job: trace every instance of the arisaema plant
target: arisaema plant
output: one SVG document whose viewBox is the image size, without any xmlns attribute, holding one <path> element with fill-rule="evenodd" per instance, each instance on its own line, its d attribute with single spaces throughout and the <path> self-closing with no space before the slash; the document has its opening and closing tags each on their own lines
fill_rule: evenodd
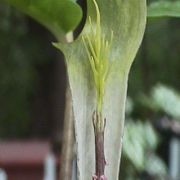
<svg viewBox="0 0 180 180">
<path fill-rule="evenodd" d="M 64 53 L 66 61 L 69 82 L 72 95 L 75 129 L 75 135 L 77 147 L 78 180 L 92 179 L 97 180 L 113 180 L 118 179 L 120 160 L 122 145 L 124 121 L 124 116 L 128 76 L 131 65 L 134 59 L 143 37 L 146 21 L 146 4 L 145 0 L 87 0 L 87 19 L 82 32 L 78 38 L 73 42 L 67 45 L 61 42 L 67 37 L 67 33 L 73 30 L 80 20 L 82 13 L 80 8 L 75 1 L 69 0 L 4 0 L 21 10 L 32 17 L 45 26 L 57 37 L 58 43 L 54 43 L 54 46 Z"/>
<path fill-rule="evenodd" d="M 75 128 L 76 132 L 78 164 L 79 173 L 78 175 L 80 180 L 89 179 L 94 174 L 93 178 L 98 180 L 106 178 L 110 180 L 118 179 L 119 168 L 122 143 L 124 120 L 124 112 L 127 87 L 127 81 L 130 67 L 132 63 L 141 42 L 145 28 L 146 16 L 146 6 L 145 1 L 134 0 L 122 1 L 115 1 L 103 0 L 93 1 L 91 0 L 87 2 L 87 20 L 82 33 L 76 41 L 71 44 L 65 44 L 58 43 L 54 45 L 64 52 L 68 69 L 69 78 L 73 101 L 73 105 L 75 120 Z M 105 168 L 106 161 L 109 165 Z"/>
</svg>

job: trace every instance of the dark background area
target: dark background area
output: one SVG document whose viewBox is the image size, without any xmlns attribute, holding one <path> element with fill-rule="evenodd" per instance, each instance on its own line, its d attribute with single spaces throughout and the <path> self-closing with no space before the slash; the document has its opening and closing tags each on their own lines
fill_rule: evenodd
<svg viewBox="0 0 180 180">
<path fill-rule="evenodd" d="M 55 132 L 57 127 L 61 127 L 62 126 L 58 123 L 63 121 L 64 107 L 64 98 L 66 82 L 66 75 L 64 62 L 60 53 L 59 53 L 52 47 L 51 42 L 55 40 L 50 33 L 46 31 L 43 27 L 38 24 L 31 19 L 18 12 L 11 7 L 5 5 L 1 5 L 0 36 L 0 80 L 0 103 L 1 108 L 0 112 L 1 125 L 0 136 L 3 138 L 23 138 L 38 137 L 40 138 L 54 136 L 53 132 Z"/>
</svg>

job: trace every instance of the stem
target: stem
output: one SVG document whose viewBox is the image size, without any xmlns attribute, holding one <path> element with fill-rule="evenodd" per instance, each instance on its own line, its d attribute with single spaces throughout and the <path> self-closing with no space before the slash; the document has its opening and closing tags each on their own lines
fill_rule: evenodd
<svg viewBox="0 0 180 180">
<path fill-rule="evenodd" d="M 104 175 L 105 166 L 105 162 L 104 147 L 104 132 L 98 132 L 95 136 L 95 144 L 96 160 L 96 174 L 99 178 L 102 175 Z"/>
<path fill-rule="evenodd" d="M 66 96 L 65 103 L 66 101 L 65 108 L 64 126 L 63 139 L 63 144 L 61 156 L 62 157 L 61 159 L 60 176 L 59 180 L 71 180 L 72 178 L 72 174 L 74 154 L 73 150 L 74 146 L 75 139 L 74 134 L 74 118 L 72 100 L 72 95 L 71 93 L 69 81 L 67 79 Z M 66 35 L 66 39 L 65 39 L 67 43 L 71 42 L 74 40 L 72 31 Z"/>
<path fill-rule="evenodd" d="M 107 179 L 104 174 L 105 170 L 106 160 L 105 162 L 104 145 L 104 134 L 106 122 L 106 119 L 103 119 L 101 113 L 95 112 L 94 111 L 93 120 L 94 129 L 95 137 L 95 150 L 96 168 L 96 174 L 97 175 L 93 176 L 93 180 L 107 180 Z"/>
<path fill-rule="evenodd" d="M 72 98 L 70 90 L 69 83 L 68 83 L 66 91 L 66 104 L 65 111 L 64 128 L 63 145 L 62 152 L 61 157 L 62 155 L 61 162 L 61 167 L 60 176 L 60 180 L 71 180 L 72 176 L 72 164 L 74 156 L 73 150 L 74 142 L 74 128 L 73 117 L 72 102 Z"/>
</svg>

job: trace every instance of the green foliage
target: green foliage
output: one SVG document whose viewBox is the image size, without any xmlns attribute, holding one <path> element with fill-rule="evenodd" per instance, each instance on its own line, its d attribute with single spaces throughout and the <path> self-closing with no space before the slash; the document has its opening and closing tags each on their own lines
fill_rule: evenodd
<svg viewBox="0 0 180 180">
<path fill-rule="evenodd" d="M 159 180 L 164 180 L 167 175 L 168 171 L 167 173 L 167 167 L 163 160 L 154 153 L 147 155 L 146 153 L 145 158 L 145 164 L 144 171 L 148 172 L 150 175 L 154 176 Z"/>
<path fill-rule="evenodd" d="M 67 32 L 74 30 L 76 28 L 82 17 L 82 11 L 80 7 L 77 4 L 71 0 L 19 0 L 5 0 L 3 1 L 7 2 L 20 10 L 26 14 L 32 17 L 51 31 L 58 39 L 62 40 Z"/>
<path fill-rule="evenodd" d="M 171 88 L 161 85 L 157 85 L 152 91 L 152 99 L 154 102 L 157 108 L 160 108 L 158 109 L 162 110 L 174 118 L 178 120 L 180 120 L 180 96 L 176 91 Z"/>
<path fill-rule="evenodd" d="M 148 17 L 180 17 L 180 1 L 176 0 L 178 1 L 169 1 L 165 0 L 167 1 L 159 1 L 151 3 L 148 8 Z"/>
<path fill-rule="evenodd" d="M 158 85 L 154 87 L 151 92 L 151 97 L 149 98 L 146 96 L 144 96 L 142 100 L 143 104 L 144 104 L 149 107 L 153 110 L 157 111 L 161 111 L 168 115 L 172 117 L 176 120 L 180 120 L 180 97 L 179 93 L 174 90 L 173 89 L 163 85 Z"/>
<path fill-rule="evenodd" d="M 156 148 L 157 144 L 157 137 L 154 130 L 153 131 L 152 127 L 150 123 L 142 123 L 139 121 L 135 123 L 133 122 L 129 122 L 126 124 L 124 140 L 124 147 L 123 145 L 124 151 L 124 155 L 131 160 L 131 161 L 138 170 L 142 170 L 144 167 L 146 160 L 146 153 L 148 149 L 154 150 Z"/>
<path fill-rule="evenodd" d="M 126 125 L 125 132 L 123 150 L 123 161 L 126 159 L 130 160 L 129 167 L 123 167 L 123 169 L 127 168 L 134 167 L 134 171 L 141 172 L 145 171 L 151 175 L 156 175 L 161 176 L 166 174 L 166 167 L 164 163 L 155 153 L 156 148 L 158 143 L 158 137 L 154 129 L 153 129 L 151 124 L 147 122 L 145 123 L 140 122 L 142 121 L 134 122 L 130 120 L 129 120 Z"/>
<path fill-rule="evenodd" d="M 154 177 L 155 177 L 159 180 L 160 179 L 164 179 L 164 178 L 167 174 L 167 168 L 165 164 L 161 158 L 157 155 L 156 151 L 160 141 L 159 140 L 159 136 L 156 131 L 153 127 L 151 123 L 151 121 L 143 120 L 145 121 L 135 119 L 131 119 L 133 118 L 133 107 L 133 103 L 132 99 L 128 97 L 127 105 L 129 105 L 125 107 L 127 108 L 126 113 L 127 111 L 126 119 L 125 130 L 123 146 L 122 161 L 120 177 L 120 179 L 128 180 L 141 179 L 146 179 L 146 177 L 139 178 L 145 173 L 149 176 Z M 129 109 L 130 106 L 130 111 Z"/>
</svg>

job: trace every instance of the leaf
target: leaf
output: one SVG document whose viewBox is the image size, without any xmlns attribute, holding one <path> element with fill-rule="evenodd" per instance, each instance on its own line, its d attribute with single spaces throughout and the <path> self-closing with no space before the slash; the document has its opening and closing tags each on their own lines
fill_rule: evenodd
<svg viewBox="0 0 180 180">
<path fill-rule="evenodd" d="M 136 124 L 133 122 L 128 122 L 125 129 L 124 141 L 123 152 L 125 156 L 129 159 L 134 166 L 134 167 L 140 171 L 142 171 L 144 166 L 145 148 L 147 146 L 145 138 L 145 133 L 144 131 L 145 127 L 141 122 L 137 122 Z"/>
<path fill-rule="evenodd" d="M 168 87 L 162 85 L 158 85 L 154 87 L 152 91 L 152 99 L 158 109 L 162 110 L 177 120 L 180 120 L 180 95 L 174 90 Z"/>
<path fill-rule="evenodd" d="M 174 2 L 168 1 L 160 1 L 152 3 L 151 3 L 148 8 L 148 17 L 155 17 L 153 18 L 158 17 L 180 17 L 180 1 L 172 1 Z"/>
<path fill-rule="evenodd" d="M 70 31 L 74 30 L 80 21 L 82 17 L 82 11 L 80 7 L 76 3 L 71 0 L 5 0 L 3 1 L 7 2 L 33 18 L 50 30 L 58 39 L 60 39 L 64 38 L 65 34 Z"/>
<path fill-rule="evenodd" d="M 166 177 L 167 175 L 167 168 L 165 163 L 156 155 L 150 154 L 152 155 L 147 156 L 146 160 L 145 167 L 148 171 L 149 174 L 156 176 L 158 176 L 158 178 L 159 180 L 163 180 L 165 175 Z"/>
<path fill-rule="evenodd" d="M 144 170 L 144 167 L 146 163 L 146 156 L 147 151 L 156 149 L 157 143 L 157 136 L 150 123 L 146 122 L 147 123 L 142 123 L 141 121 L 133 122 L 134 121 L 129 121 L 126 125 L 124 138 L 124 142 L 123 151 L 124 155 L 128 158 L 137 170 L 140 171 Z"/>
<path fill-rule="evenodd" d="M 146 4 L 145 0 L 96 0 L 100 10 L 101 20 L 101 30 L 107 40 L 111 40 L 111 35 L 113 30 L 113 39 L 109 56 L 111 67 L 107 79 L 104 98 L 103 115 L 107 120 L 105 132 L 105 153 L 108 164 L 106 168 L 106 175 L 109 180 L 116 180 L 118 179 L 122 142 L 124 122 L 124 116 L 128 76 L 130 67 L 133 61 L 142 40 L 146 22 Z M 81 180 L 90 179 L 95 172 L 95 158 L 94 135 L 92 117 L 93 112 L 96 108 L 96 94 L 93 74 L 86 50 L 83 42 L 82 37 L 90 36 L 96 28 L 96 10 L 92 0 L 88 0 L 87 3 L 88 13 L 87 17 L 91 17 L 91 22 L 87 21 L 81 36 L 74 42 L 68 45 L 59 43 L 53 44 L 58 48 L 63 51 L 66 58 L 67 67 L 71 91 L 72 91 L 73 105 L 75 121 L 75 130 L 77 145 L 78 172 L 79 170 L 78 179 Z M 90 28 L 92 24 L 94 28 Z"/>
</svg>

